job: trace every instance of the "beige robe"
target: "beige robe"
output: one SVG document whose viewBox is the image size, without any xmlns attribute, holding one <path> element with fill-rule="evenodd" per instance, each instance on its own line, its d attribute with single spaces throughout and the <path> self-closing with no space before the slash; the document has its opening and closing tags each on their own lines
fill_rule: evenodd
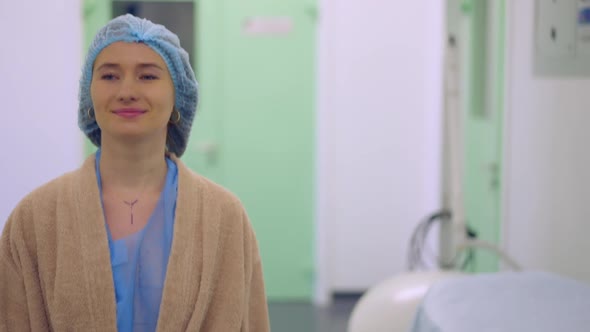
<svg viewBox="0 0 590 332">
<path fill-rule="evenodd" d="M 7 221 L 0 242 L 0 331 L 116 331 L 116 304 L 107 235 L 95 171 L 95 159 L 93 154 L 86 160 L 81 168 L 58 178 L 32 192 L 19 203 Z M 219 186 L 189 170 L 179 159 L 173 157 L 178 167 L 178 191 L 173 239 L 158 322 L 158 331 L 264 332 L 270 329 L 260 258 L 255 235 L 242 205 L 235 196 Z"/>
</svg>

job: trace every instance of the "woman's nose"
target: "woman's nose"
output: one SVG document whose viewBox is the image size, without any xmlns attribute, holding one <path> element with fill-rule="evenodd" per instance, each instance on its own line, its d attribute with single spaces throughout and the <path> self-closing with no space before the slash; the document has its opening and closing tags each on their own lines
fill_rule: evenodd
<svg viewBox="0 0 590 332">
<path fill-rule="evenodd" d="M 131 78 L 126 78 L 121 81 L 121 83 L 118 96 L 118 100 L 122 102 L 127 102 L 125 103 L 136 101 L 137 99 L 136 82 Z"/>
</svg>

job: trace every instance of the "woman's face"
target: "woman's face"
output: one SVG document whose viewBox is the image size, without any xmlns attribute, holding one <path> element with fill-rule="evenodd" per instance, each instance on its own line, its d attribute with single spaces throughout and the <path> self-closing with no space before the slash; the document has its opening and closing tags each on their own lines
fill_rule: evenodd
<svg viewBox="0 0 590 332">
<path fill-rule="evenodd" d="M 123 139 L 135 141 L 152 140 L 166 140 L 167 128 L 174 105 L 174 85 L 166 64 L 159 54 L 146 45 L 141 43 L 116 42 L 103 49 L 96 58 L 93 69 L 93 76 L 91 84 L 91 94 L 96 120 L 102 132 L 102 137 L 109 136 L 114 139 Z"/>
</svg>

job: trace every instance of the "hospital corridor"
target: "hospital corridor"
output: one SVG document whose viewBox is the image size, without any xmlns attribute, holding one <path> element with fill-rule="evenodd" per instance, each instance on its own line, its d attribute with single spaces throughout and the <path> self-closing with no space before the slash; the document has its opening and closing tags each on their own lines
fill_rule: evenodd
<svg viewBox="0 0 590 332">
<path fill-rule="evenodd" d="M 0 269 L 0 332 L 80 330 L 129 331 L 370 332 L 511 332 L 590 331 L 590 148 L 590 0 L 434 0 L 430 1 L 342 0 L 143 0 L 0 0 Z"/>
</svg>

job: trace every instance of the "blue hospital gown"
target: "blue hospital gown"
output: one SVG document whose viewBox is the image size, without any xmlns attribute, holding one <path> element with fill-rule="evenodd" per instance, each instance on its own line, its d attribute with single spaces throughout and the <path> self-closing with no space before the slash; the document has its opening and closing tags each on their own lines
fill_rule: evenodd
<svg viewBox="0 0 590 332">
<path fill-rule="evenodd" d="M 155 331 L 156 329 L 173 235 L 173 229 L 178 183 L 178 171 L 175 163 L 166 157 L 167 167 L 166 183 L 155 208 L 146 226 L 139 231 L 126 237 L 114 241 L 107 226 L 108 238 L 116 300 L 117 314 L 117 326 L 119 332 L 136 331 Z M 102 190 L 99 166 L 100 150 L 96 154 L 96 173 L 102 198 Z"/>
</svg>

